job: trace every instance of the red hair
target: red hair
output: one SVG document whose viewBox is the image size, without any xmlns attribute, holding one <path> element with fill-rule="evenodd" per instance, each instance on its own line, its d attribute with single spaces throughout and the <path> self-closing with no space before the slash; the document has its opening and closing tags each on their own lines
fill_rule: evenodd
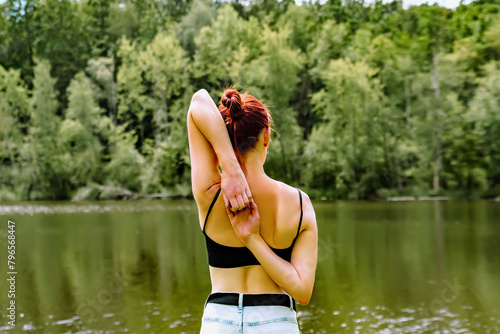
<svg viewBox="0 0 500 334">
<path fill-rule="evenodd" d="M 244 154 L 255 147 L 258 141 L 258 137 L 262 131 L 270 126 L 271 117 L 268 110 L 261 102 L 251 95 L 246 93 L 241 94 L 233 88 L 229 88 L 225 90 L 221 99 L 221 103 L 218 108 L 225 122 L 228 133 L 234 149 L 241 154 Z"/>
</svg>

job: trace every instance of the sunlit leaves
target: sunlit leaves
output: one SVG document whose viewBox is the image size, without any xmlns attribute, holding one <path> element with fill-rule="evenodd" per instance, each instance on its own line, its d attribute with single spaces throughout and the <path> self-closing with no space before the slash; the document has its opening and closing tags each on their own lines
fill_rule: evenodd
<svg viewBox="0 0 500 334">
<path fill-rule="evenodd" d="M 115 134 L 111 141 L 114 145 L 114 148 L 111 154 L 111 160 L 104 168 L 107 178 L 112 185 L 117 185 L 133 191 L 141 191 L 141 177 L 145 163 L 144 157 L 136 150 L 134 146 L 137 139 L 132 133 L 126 131 L 124 126 L 118 126 Z"/>
<path fill-rule="evenodd" d="M 116 118 L 117 94 L 116 84 L 114 76 L 115 67 L 113 58 L 109 58 L 101 57 L 96 59 L 90 59 L 87 66 L 87 71 L 94 83 L 93 87 L 94 95 L 97 101 L 103 101 L 109 112 L 111 117 Z"/>
<path fill-rule="evenodd" d="M 195 39 L 196 51 L 194 58 L 193 69 L 193 75 L 197 78 L 205 77 L 210 84 L 223 86 L 231 83 L 229 74 L 235 55 L 235 51 L 246 45 L 252 45 L 254 40 L 260 37 L 255 30 L 251 29 L 251 21 L 246 21 L 238 15 L 231 5 L 227 4 L 219 9 L 217 16 L 210 26 L 206 26 L 202 28 L 199 34 Z M 255 50 L 251 47 L 249 50 Z"/>
<path fill-rule="evenodd" d="M 496 51 L 497 56 L 500 56 L 500 16 L 499 16 L 484 34 L 485 39 L 488 47 Z"/>
<path fill-rule="evenodd" d="M 378 69 L 371 68 L 364 62 L 353 62 L 343 59 L 331 60 L 329 67 L 320 74 L 325 85 L 325 89 L 314 95 L 312 101 L 316 109 L 323 117 L 323 122 L 313 132 L 308 150 L 320 147 L 327 149 L 328 154 L 336 158 L 335 167 L 329 168 L 325 172 L 338 171 L 338 175 L 329 177 L 335 179 L 339 186 L 344 185 L 338 190 L 348 192 L 342 195 L 357 198 L 364 196 L 364 187 L 370 185 L 360 181 L 363 174 L 371 174 L 371 172 L 379 162 L 382 153 L 381 140 L 383 135 L 381 123 L 382 119 L 379 115 L 385 106 L 379 81 L 374 77 Z M 333 137 L 333 145 L 325 147 L 321 142 L 328 139 L 328 137 Z M 353 185 L 352 191 L 348 191 L 348 183 Z M 316 157 L 312 157 L 313 162 Z"/>
<path fill-rule="evenodd" d="M 438 183 L 443 191 L 493 191 L 499 184 L 498 70 L 500 56 L 498 3 L 475 2 L 450 10 L 433 4 L 403 9 L 400 2 L 367 4 L 354 1 L 303 2 L 300 6 L 291 1 L 215 2 L 208 0 L 129 1 L 117 2 L 112 0 L 72 1 L 67 0 L 17 1 L 0 3 L 0 81 L 0 170 L 1 198 L 68 198 L 79 187 L 92 183 L 120 186 L 141 192 L 166 192 L 189 188 L 189 159 L 186 135 L 185 114 L 194 91 L 205 87 L 216 100 L 224 87 L 232 85 L 257 97 L 268 107 L 276 122 L 265 170 L 277 179 L 333 196 L 355 198 L 392 194 L 429 194 L 436 176 L 443 176 Z"/>
<path fill-rule="evenodd" d="M 49 136 L 53 134 L 57 127 L 57 119 L 56 114 L 58 105 L 57 94 L 54 88 L 56 81 L 50 74 L 50 66 L 47 60 L 42 60 L 37 65 L 34 72 L 35 76 L 33 84 L 34 88 L 31 99 L 32 109 L 32 113 L 31 117 L 33 125 L 39 131 L 43 131 L 43 137 Z"/>
<path fill-rule="evenodd" d="M 212 21 L 215 15 L 215 11 L 211 2 L 207 0 L 193 0 L 191 6 L 190 10 L 181 20 L 179 24 L 177 34 L 184 49 L 192 56 L 196 49 L 194 41 L 203 27 L 209 25 Z"/>
<path fill-rule="evenodd" d="M 489 183 L 498 185 L 500 181 L 500 64 L 493 62 L 483 66 L 486 76 L 478 80 L 479 86 L 475 96 L 471 103 L 470 112 L 468 116 L 470 121 L 475 121 L 476 125 L 474 130 L 481 139 L 481 149 L 484 153 L 488 171 Z"/>
<path fill-rule="evenodd" d="M 100 111 L 94 99 L 94 96 L 89 78 L 85 76 L 82 72 L 79 72 L 71 82 L 68 88 L 68 107 L 66 115 L 68 119 L 79 121 L 85 128 L 91 130 L 97 123 L 97 119 L 100 113 Z"/>
<path fill-rule="evenodd" d="M 78 73 L 71 82 L 68 91 L 68 107 L 66 115 L 66 119 L 62 122 L 58 132 L 58 153 L 55 158 L 56 163 L 57 173 L 61 179 L 73 188 L 86 185 L 94 177 L 99 166 L 100 154 L 102 147 L 93 131 L 100 122 L 100 111 L 95 102 L 90 80 L 82 73 Z"/>
<path fill-rule="evenodd" d="M 139 63 L 144 74 L 144 78 L 152 84 L 154 97 L 154 119 L 156 128 L 159 134 L 164 133 L 168 137 L 168 115 L 172 97 L 178 94 L 186 82 L 187 68 L 187 63 L 184 54 L 184 52 L 175 36 L 172 32 L 164 33 L 163 32 L 156 35 L 152 42 L 147 46 L 145 51 L 140 53 L 139 59 Z"/>
</svg>

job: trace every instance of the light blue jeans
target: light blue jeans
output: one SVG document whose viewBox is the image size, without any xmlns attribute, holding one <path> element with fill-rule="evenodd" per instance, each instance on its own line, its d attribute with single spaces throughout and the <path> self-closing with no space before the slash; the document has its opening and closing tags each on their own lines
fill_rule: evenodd
<svg viewBox="0 0 500 334">
<path fill-rule="evenodd" d="M 210 302 L 205 304 L 200 334 L 280 334 L 284 333 L 289 334 L 300 334 L 295 310 L 291 307 L 271 305 L 257 306 L 242 306 L 242 298 L 239 298 L 240 302 L 239 306 L 226 305 L 213 303 Z"/>
</svg>

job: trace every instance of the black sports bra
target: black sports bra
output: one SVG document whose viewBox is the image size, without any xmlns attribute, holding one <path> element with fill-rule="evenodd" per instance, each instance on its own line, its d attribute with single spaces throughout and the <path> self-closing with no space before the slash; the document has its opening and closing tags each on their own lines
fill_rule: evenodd
<svg viewBox="0 0 500 334">
<path fill-rule="evenodd" d="M 211 239 L 205 232 L 205 228 L 211 211 L 221 191 L 219 188 L 209 208 L 203 227 L 203 233 L 205 237 L 206 244 L 208 255 L 208 261 L 210 266 L 220 268 L 234 268 L 252 265 L 260 265 L 259 262 L 250 250 L 246 247 L 233 247 L 220 244 Z M 276 255 L 289 262 L 291 261 L 291 253 L 296 240 L 299 234 L 303 216 L 302 203 L 302 198 L 300 190 L 297 189 L 299 193 L 301 212 L 297 233 L 292 243 L 288 248 L 280 249 L 270 247 Z"/>
</svg>

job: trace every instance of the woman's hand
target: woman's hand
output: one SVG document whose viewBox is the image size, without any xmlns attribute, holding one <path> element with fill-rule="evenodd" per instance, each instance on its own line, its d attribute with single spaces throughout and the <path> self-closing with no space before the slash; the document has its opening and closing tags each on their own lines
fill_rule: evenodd
<svg viewBox="0 0 500 334">
<path fill-rule="evenodd" d="M 251 201 L 249 205 L 242 210 L 235 213 L 229 208 L 226 201 L 226 210 L 231 222 L 233 228 L 236 234 L 245 245 L 253 238 L 260 237 L 259 231 L 260 221 L 260 217 L 258 211 L 257 206 L 254 201 Z"/>
<path fill-rule="evenodd" d="M 231 211 L 236 212 L 242 210 L 249 205 L 252 200 L 251 192 L 250 192 L 248 184 L 244 175 L 239 165 L 234 167 L 231 171 L 225 171 L 223 170 L 221 178 L 221 187 L 224 200 L 228 207 Z"/>
</svg>

